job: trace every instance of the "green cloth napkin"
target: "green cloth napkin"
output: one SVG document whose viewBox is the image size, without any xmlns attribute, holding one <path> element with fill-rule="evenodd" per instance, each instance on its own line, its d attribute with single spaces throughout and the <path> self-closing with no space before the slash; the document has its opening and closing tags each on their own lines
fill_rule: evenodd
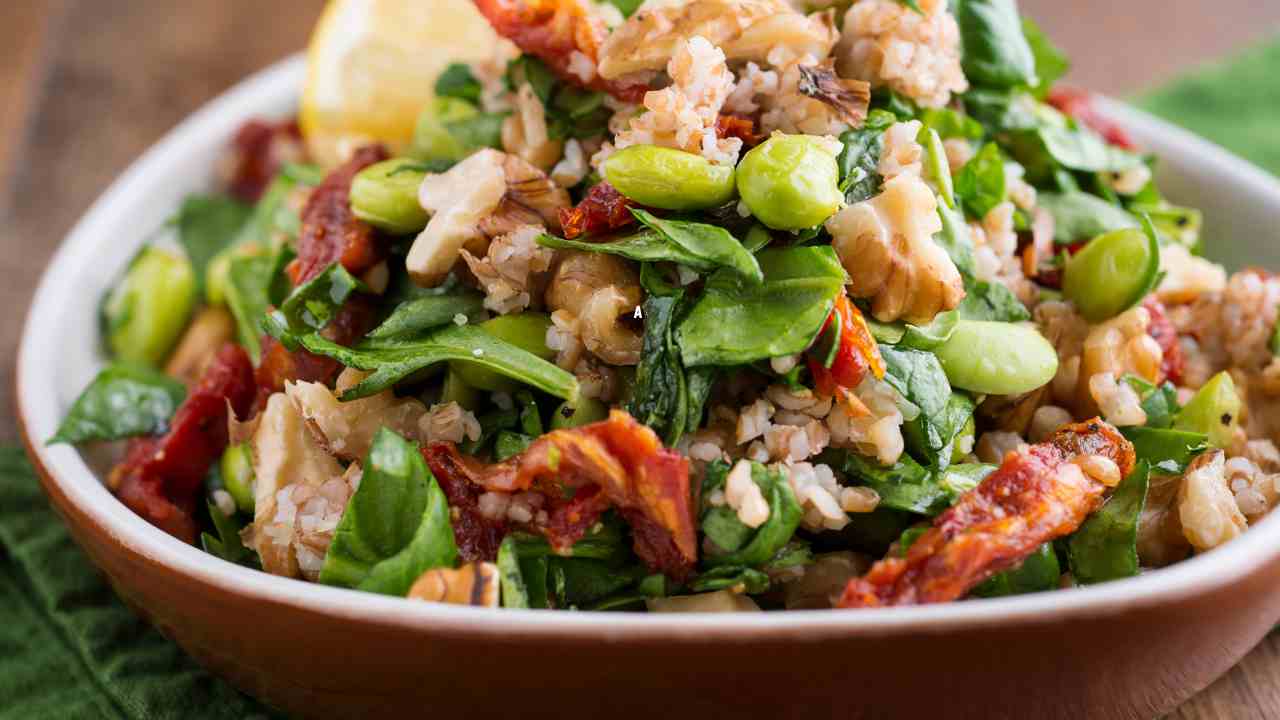
<svg viewBox="0 0 1280 720">
<path fill-rule="evenodd" d="M 174 646 L 125 608 L 69 537 L 59 518 L 52 512 L 20 450 L 0 449 L 0 618 L 0 720 L 28 720 L 89 718 L 218 720 L 264 717 L 269 711 L 203 671 Z M 1135 101 L 1139 106 L 1188 128 L 1280 175 L 1280 133 L 1273 129 L 1280 117 L 1280 40 L 1251 49 L 1228 61 L 1206 67 Z"/>
</svg>

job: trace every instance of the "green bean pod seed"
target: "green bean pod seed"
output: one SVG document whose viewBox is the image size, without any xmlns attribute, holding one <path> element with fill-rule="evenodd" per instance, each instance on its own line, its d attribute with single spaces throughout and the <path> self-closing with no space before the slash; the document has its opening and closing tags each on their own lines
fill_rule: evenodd
<svg viewBox="0 0 1280 720">
<path fill-rule="evenodd" d="M 580 397 L 576 403 L 566 401 L 559 406 L 552 415 L 550 426 L 552 430 L 574 428 L 608 419 L 609 407 L 597 399 Z"/>
<path fill-rule="evenodd" d="M 364 169 L 354 177 L 350 192 L 350 201 L 353 213 L 359 218 L 380 229 L 395 235 L 409 235 L 419 232 L 426 227 L 429 216 L 418 201 L 418 190 L 427 174 L 409 158 L 397 158 L 378 163 Z"/>
<path fill-rule="evenodd" d="M 104 307 L 108 345 L 116 358 L 144 363 L 154 367 L 161 367 L 183 331 L 196 301 L 195 275 L 191 263 L 183 254 L 148 246 L 136 256 L 121 283 L 111 292 Z"/>
<path fill-rule="evenodd" d="M 1219 448 L 1226 448 L 1231 446 L 1243 404 L 1229 372 L 1223 371 L 1214 376 L 1200 388 L 1188 403 L 1179 411 L 1174 421 L 1174 428 L 1182 430 L 1207 434 L 1210 445 Z"/>
<path fill-rule="evenodd" d="M 221 476 L 226 490 L 231 495 L 240 511 L 252 514 L 255 508 L 254 481 L 255 477 L 253 465 L 252 450 L 248 442 L 229 445 L 223 454 L 220 463 Z"/>
<path fill-rule="evenodd" d="M 1159 269 L 1160 256 L 1158 242 L 1154 233 L 1138 229 L 1123 229 L 1101 235 L 1091 241 L 1068 261 L 1064 269 L 1062 294 L 1075 304 L 1083 317 L 1092 323 L 1101 322 L 1117 315 L 1141 301 L 1154 285 Z"/>
<path fill-rule="evenodd" d="M 795 231 L 813 227 L 822 223 L 839 209 L 844 199 L 839 187 L 839 170 L 835 155 L 827 149 L 822 139 L 803 135 L 775 135 L 746 154 L 737 170 L 737 186 L 739 194 L 753 215 L 771 229 Z"/>
<path fill-rule="evenodd" d="M 466 156 L 471 149 L 447 128 L 449 124 L 470 120 L 478 116 L 480 112 L 476 106 L 462 99 L 449 97 L 441 97 L 432 99 L 419 116 L 417 123 L 410 153 L 414 158 L 425 160 L 457 161 Z"/>
<path fill-rule="evenodd" d="M 602 169 L 605 179 L 624 196 L 644 206 L 670 210 L 689 211 L 705 209 L 725 204 L 732 199 L 735 191 L 735 172 L 733 167 L 713 164 L 699 155 L 674 149 L 649 145 L 636 145 L 614 152 L 605 162 Z"/>
<path fill-rule="evenodd" d="M 934 351 L 953 387 L 977 393 L 996 395 L 1015 395 L 1037 389 L 1052 380 L 1058 369 L 1058 358 L 1055 349 L 1039 332 L 1030 327 L 1010 323 L 966 320 L 958 323 L 949 339 Z"/>
<path fill-rule="evenodd" d="M 517 314 L 499 316 L 482 323 L 478 327 L 491 335 L 512 344 L 545 360 L 553 360 L 557 353 L 546 346 L 546 334 L 552 323 L 549 315 L 542 313 L 526 312 Z M 468 385 L 481 390 L 511 392 L 519 388 L 519 383 L 480 365 L 466 361 L 452 361 L 449 367 Z"/>
</svg>

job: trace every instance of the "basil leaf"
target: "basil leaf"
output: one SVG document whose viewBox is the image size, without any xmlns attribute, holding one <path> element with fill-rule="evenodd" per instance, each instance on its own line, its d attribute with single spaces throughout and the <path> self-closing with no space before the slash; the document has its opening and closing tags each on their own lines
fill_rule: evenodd
<svg viewBox="0 0 1280 720">
<path fill-rule="evenodd" d="M 679 325 L 677 336 L 684 364 L 688 367 L 711 365 L 738 365 L 802 352 L 811 344 L 832 310 L 837 295 L 841 292 L 847 275 L 831 247 L 795 247 L 763 250 L 756 256 L 765 279 L 760 283 L 745 281 L 736 273 L 722 269 L 709 278 L 703 295 Z"/>
<path fill-rule="evenodd" d="M 1052 86 L 1070 70 L 1071 64 L 1069 59 L 1060 49 L 1056 47 L 1032 19 L 1024 16 L 1022 20 L 1023 33 L 1035 59 L 1035 70 L 1039 80 L 1035 87 L 1035 95 L 1042 100 L 1047 96 Z"/>
<path fill-rule="evenodd" d="M 960 319 L 968 320 L 1010 322 L 1021 322 L 1031 320 L 1031 315 L 1024 304 L 1004 285 L 998 282 L 969 282 L 965 297 L 957 309 Z"/>
<path fill-rule="evenodd" d="M 428 469 L 418 447 L 383 427 L 375 436 L 363 465 L 363 476 L 336 529 L 319 577 L 320 582 L 390 595 L 404 595 L 423 572 L 436 567 L 452 567 L 459 556 L 450 521 L 450 512 L 445 495 Z"/>
<path fill-rule="evenodd" d="M 300 336 L 299 341 L 308 351 L 336 359 L 344 365 L 373 372 L 367 378 L 342 394 L 341 399 L 345 401 L 373 395 L 430 366 L 449 360 L 464 360 L 566 400 L 575 400 L 578 394 L 578 383 L 573 375 L 542 359 L 477 327 L 452 325 L 439 328 L 419 337 L 366 340 L 351 348 L 339 345 L 315 333 Z"/>
<path fill-rule="evenodd" d="M 1171 429 L 1162 429 L 1143 427 L 1126 427 L 1119 430 L 1133 444 L 1137 458 L 1148 463 L 1153 470 L 1172 475 L 1181 474 L 1196 456 L 1208 449 L 1208 439 L 1205 434 Z"/>
<path fill-rule="evenodd" d="M 126 363 L 115 363 L 102 370 L 75 401 L 53 437 L 47 443 L 51 445 L 60 443 L 77 444 L 93 441 L 115 440 L 142 435 L 160 435 L 167 431 L 170 420 L 187 393 L 182 383 L 145 365 Z"/>
<path fill-rule="evenodd" d="M 641 359 L 627 410 L 642 423 L 653 428 L 662 435 L 667 445 L 674 445 L 685 432 L 695 430 L 701 422 L 705 402 L 714 378 L 714 368 L 687 369 L 683 366 L 674 331 L 678 317 L 686 311 L 689 304 L 678 290 L 674 295 L 664 296 L 650 295 L 641 307 L 645 325 Z"/>
<path fill-rule="evenodd" d="M 632 208 L 631 212 L 644 226 L 661 234 L 672 244 L 692 256 L 699 257 L 708 268 L 724 267 L 733 270 L 743 277 L 756 282 L 763 281 L 762 271 L 755 257 L 735 238 L 724 228 L 708 224 L 659 218 L 639 208 Z"/>
<path fill-rule="evenodd" d="M 1139 227 L 1138 220 L 1130 213 L 1093 195 L 1078 191 L 1061 193 L 1042 192 L 1038 196 L 1038 205 L 1048 211 L 1054 218 L 1054 241 L 1060 245 L 1067 245 L 1094 238 L 1111 231 Z"/>
<path fill-rule="evenodd" d="M 1067 542 L 1069 562 L 1074 580 L 1083 585 L 1098 583 L 1137 575 L 1139 564 L 1136 542 L 1139 520 L 1145 503 L 1151 467 L 1146 460 L 1139 460 L 1130 474 L 1121 483 L 1102 507 L 1088 518 Z"/>
<path fill-rule="evenodd" d="M 1052 542 L 1046 542 L 1015 567 L 989 578 L 971 591 L 972 596 L 985 598 L 1009 596 L 1048 591 L 1058 588 L 1061 578 L 1061 568 Z"/>
<path fill-rule="evenodd" d="M 752 568 L 760 566 L 771 560 L 792 538 L 799 526 L 802 512 L 788 479 L 782 470 L 772 470 L 756 462 L 751 462 L 751 480 L 760 490 L 770 507 L 769 519 L 749 534 L 749 540 L 733 543 L 738 546 L 724 555 L 703 555 L 703 565 L 707 568 L 734 566 Z M 723 488 L 730 470 L 725 463 L 719 462 L 710 466 L 703 487 L 703 498 L 709 497 L 712 491 Z M 728 520 L 721 514 L 719 521 L 723 524 Z M 708 505 L 708 511 L 715 509 Z"/>
<path fill-rule="evenodd" d="M 184 200 L 175 220 L 178 241 L 182 246 L 195 272 L 198 295 L 203 293 L 206 272 L 210 263 L 217 254 L 232 244 L 250 216 L 252 208 L 231 197 L 216 195 L 192 195 Z"/>
<path fill-rule="evenodd" d="M 998 146 L 994 143 L 988 143 L 967 163 L 956 176 L 954 182 L 954 190 L 956 197 L 960 199 L 971 216 L 982 219 L 1006 198 L 1006 181 L 1003 157 Z"/>
<path fill-rule="evenodd" d="M 1035 87 L 1040 83 L 1036 73 L 1036 60 L 1024 32 L 1015 0 L 958 0 L 955 12 L 963 44 L 962 67 L 966 76 L 974 85 L 1000 88 L 1015 87 Z"/>
<path fill-rule="evenodd" d="M 371 340 L 400 339 L 455 322 L 460 315 L 470 323 L 483 321 L 487 315 L 483 307 L 483 296 L 473 292 L 464 292 L 454 295 L 421 297 L 398 304 L 387 319 L 366 336 Z"/>
<path fill-rule="evenodd" d="M 474 76 L 469 66 L 463 63 L 451 63 L 441 72 L 436 81 L 434 92 L 437 97 L 452 97 L 479 104 L 482 91 L 481 84 Z"/>
<path fill-rule="evenodd" d="M 883 147 L 883 133 L 898 120 L 893 114 L 882 110 L 872 110 L 861 127 L 847 131 L 839 137 L 844 148 L 838 158 L 841 180 L 840 188 L 846 193 L 846 201 L 850 204 L 861 202 L 879 194 L 883 180 L 878 171 L 879 160 Z"/>
<path fill-rule="evenodd" d="M 292 257 L 292 250 L 286 244 L 273 253 L 261 253 L 231 258 L 227 275 L 226 298 L 227 304 L 236 321 L 239 343 L 244 346 L 256 363 L 260 360 L 261 349 L 259 338 L 261 334 L 260 322 L 271 306 L 285 295 L 287 283 L 283 270 Z"/>
</svg>

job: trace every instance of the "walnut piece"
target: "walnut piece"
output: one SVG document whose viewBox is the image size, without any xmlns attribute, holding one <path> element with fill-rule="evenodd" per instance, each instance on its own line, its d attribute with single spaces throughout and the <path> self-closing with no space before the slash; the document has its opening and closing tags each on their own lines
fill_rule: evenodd
<svg viewBox="0 0 1280 720">
<path fill-rule="evenodd" d="M 499 572 L 496 565 L 488 562 L 467 563 L 458 569 L 436 568 L 425 572 L 410 588 L 407 597 L 411 599 L 452 604 L 496 608 L 499 600 Z"/>
</svg>

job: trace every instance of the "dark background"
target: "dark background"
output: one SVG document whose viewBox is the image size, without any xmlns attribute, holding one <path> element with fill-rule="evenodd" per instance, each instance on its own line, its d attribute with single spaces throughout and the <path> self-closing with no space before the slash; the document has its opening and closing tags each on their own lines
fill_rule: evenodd
<svg viewBox="0 0 1280 720">
<path fill-rule="evenodd" d="M 13 354 L 32 290 L 52 250 L 99 193 L 138 155 L 193 110 L 250 73 L 303 47 L 324 0 L 6 0 L 0 10 L 0 251 L 0 421 L 0 444 L 17 442 L 17 429 L 11 413 Z M 1280 30 L 1280 2 L 1253 0 L 1024 0 L 1020 3 L 1074 59 L 1073 81 L 1107 93 L 1128 95 L 1156 85 L 1183 70 Z M 1236 720 L 1280 717 L 1280 637 L 1269 638 L 1229 674 L 1175 713 L 1176 718 Z"/>
</svg>

